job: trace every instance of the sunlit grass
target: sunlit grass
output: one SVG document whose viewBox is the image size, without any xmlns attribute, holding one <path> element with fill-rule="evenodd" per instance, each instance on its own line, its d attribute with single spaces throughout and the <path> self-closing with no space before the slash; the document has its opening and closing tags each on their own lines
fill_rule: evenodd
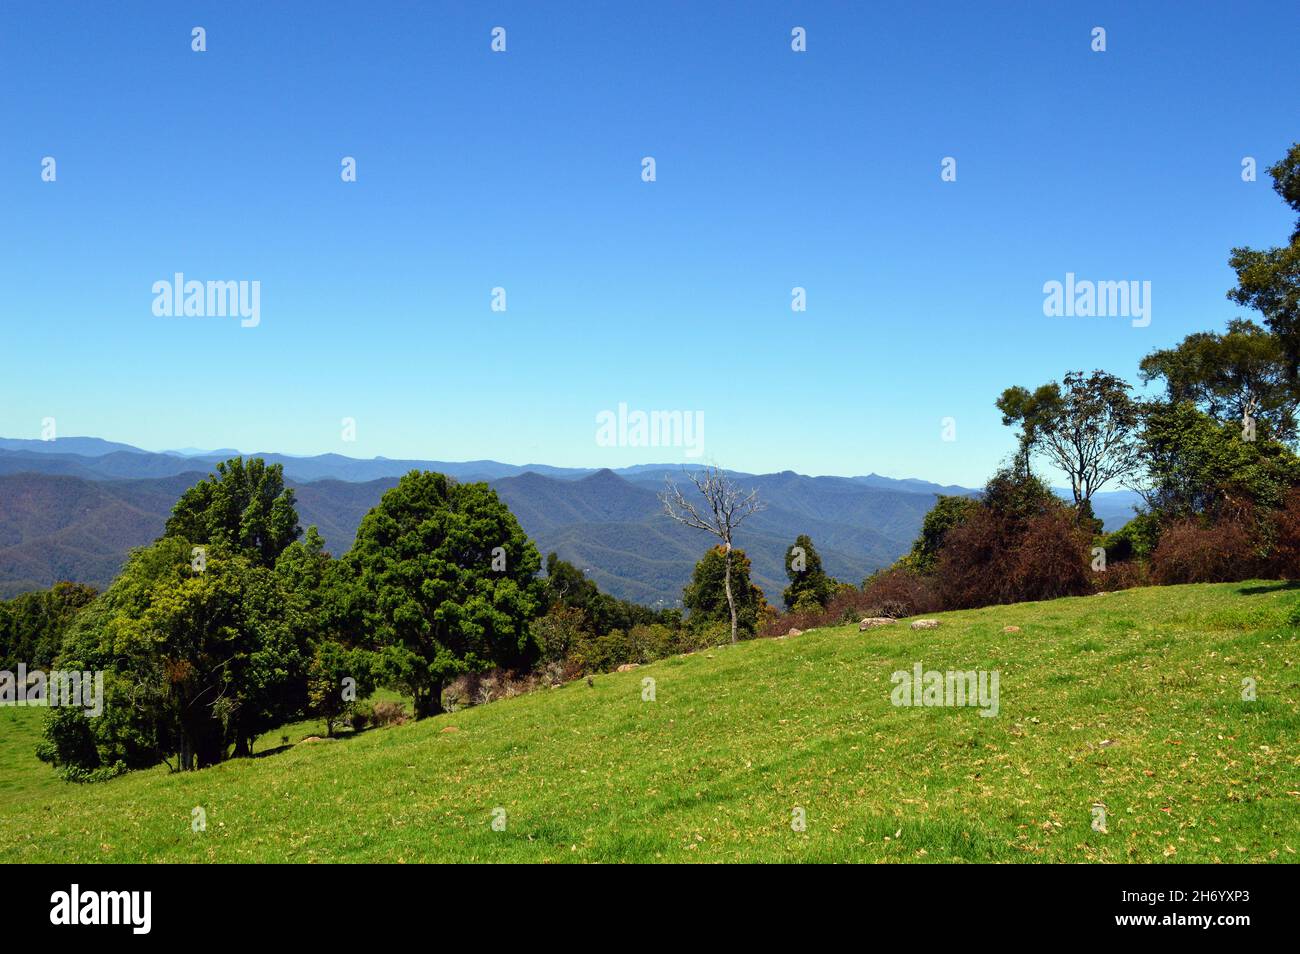
<svg viewBox="0 0 1300 954">
<path fill-rule="evenodd" d="M 1300 850 L 1300 633 L 1288 620 L 1300 593 L 1273 582 L 1141 589 L 1100 596 L 942 614 L 938 630 L 836 628 L 724 647 L 395 728 L 374 730 L 331 744 L 309 744 L 195 773 L 152 771 L 93 786 L 66 786 L 31 756 L 39 712 L 0 711 L 0 769 L 0 860 L 81 861 L 1164 861 L 1296 861 Z M 896 708 L 890 704 L 891 673 L 919 662 L 927 669 L 1000 670 L 1000 715 L 983 719 L 975 708 Z M 306 723 L 263 736 L 258 751 L 324 731 Z M 206 809 L 207 832 L 191 832 L 191 808 Z M 1257 701 L 1241 700 L 1245 678 L 1256 680 Z M 1106 832 L 1092 829 L 1096 804 L 1106 810 Z M 645 678 L 654 678 L 655 701 L 642 701 Z M 806 831 L 791 828 L 796 807 L 806 814 Z M 506 811 L 504 831 L 491 827 L 496 808 Z"/>
</svg>

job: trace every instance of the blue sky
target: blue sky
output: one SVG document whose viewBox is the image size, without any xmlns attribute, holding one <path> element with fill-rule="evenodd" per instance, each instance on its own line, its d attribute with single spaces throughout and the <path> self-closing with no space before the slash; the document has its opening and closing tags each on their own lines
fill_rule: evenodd
<svg viewBox="0 0 1300 954">
<path fill-rule="evenodd" d="M 1141 355 L 1242 313 L 1225 299 L 1232 245 L 1278 245 L 1292 224 L 1263 171 L 1300 135 L 1292 102 L 1298 20 L 1294 3 L 501 3 L 164 3 L 7 5 L 0 14 L 0 324 L 5 353 L 0 391 L 0 436 L 38 437 L 48 416 L 63 436 L 94 435 L 156 449 L 184 446 L 602 466 L 685 459 L 683 450 L 597 446 L 596 414 L 617 408 L 703 411 L 706 459 L 740 470 L 907 476 L 977 485 L 1013 446 L 992 402 L 1008 384 L 1037 385 L 1075 368 L 1102 367 L 1134 380 Z M 191 279 L 260 281 L 261 325 L 247 329 L 231 318 L 156 318 L 151 285 L 179 271 Z M 1042 284 L 1066 276 L 1152 282 L 1152 320 L 1044 317 Z M 341 182 L 341 157 L 356 157 L 358 182 Z M 1244 156 L 1259 160 L 1259 182 L 1240 180 Z M 790 50 L 792 27 L 807 28 L 807 53 Z M 792 287 L 807 288 L 807 312 L 790 311 Z M 492 27 L 506 27 L 507 52 L 490 51 Z M 1092 27 L 1107 29 L 1107 52 L 1090 50 Z M 957 182 L 940 181 L 943 157 L 957 159 Z M 192 27 L 207 29 L 207 52 L 191 51 Z M 656 158 L 657 182 L 641 181 L 642 157 Z M 41 181 L 42 157 L 56 158 L 57 181 Z M 489 309 L 495 286 L 506 288 L 507 312 Z M 342 418 L 356 419 L 356 442 L 341 440 Z M 956 420 L 956 441 L 942 440 L 942 418 Z"/>
</svg>

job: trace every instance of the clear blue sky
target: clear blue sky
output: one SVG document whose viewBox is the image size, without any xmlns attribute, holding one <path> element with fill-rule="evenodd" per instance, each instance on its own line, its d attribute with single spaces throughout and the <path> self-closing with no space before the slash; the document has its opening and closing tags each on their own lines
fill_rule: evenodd
<svg viewBox="0 0 1300 954">
<path fill-rule="evenodd" d="M 679 450 L 597 447 L 595 414 L 618 406 L 705 412 L 705 457 L 737 470 L 909 476 L 976 485 L 1012 448 L 992 401 L 1009 384 L 1036 385 L 1074 368 L 1102 367 L 1133 379 L 1141 355 L 1241 313 L 1225 299 L 1230 246 L 1279 244 L 1292 224 L 1263 171 L 1296 139 L 1297 8 L 1293 2 L 1065 3 L 292 3 L 7 3 L 0 14 L 0 316 L 5 356 L 0 384 L 0 436 L 39 437 L 42 417 L 56 417 L 61 436 L 96 435 L 153 449 L 183 446 L 604 466 L 685 458 Z M 180 271 L 189 278 L 261 281 L 261 324 L 154 317 L 151 285 Z M 1066 276 L 1152 282 L 1152 321 L 1044 317 L 1042 284 Z M 1258 158 L 1260 182 L 1241 182 L 1242 157 Z M 340 181 L 341 157 L 356 156 L 359 182 Z M 491 27 L 506 27 L 508 52 L 490 52 Z M 791 27 L 807 28 L 808 52 L 790 51 Z M 191 52 L 191 27 L 206 27 L 208 52 Z M 958 159 L 957 182 L 940 182 L 942 157 Z M 507 289 L 508 312 L 489 310 L 492 287 Z M 790 311 L 794 285 L 807 288 L 808 312 Z M 56 157 L 57 182 L 41 182 L 41 157 Z M 656 157 L 658 181 L 641 181 L 641 157 Z M 357 419 L 357 442 L 340 441 L 341 418 Z M 1092 27 L 1107 29 L 1107 52 L 1090 51 Z M 941 441 L 941 418 L 956 418 L 957 441 Z"/>
</svg>

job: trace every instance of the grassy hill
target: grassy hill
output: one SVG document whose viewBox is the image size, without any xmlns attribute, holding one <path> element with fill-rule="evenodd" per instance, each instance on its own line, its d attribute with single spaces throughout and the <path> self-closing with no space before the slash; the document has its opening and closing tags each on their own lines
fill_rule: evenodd
<svg viewBox="0 0 1300 954">
<path fill-rule="evenodd" d="M 939 629 L 841 627 L 724 647 L 428 720 L 180 775 L 155 770 L 84 788 L 57 783 L 30 755 L 37 710 L 0 710 L 0 861 L 807 861 L 1296 862 L 1300 842 L 1300 589 L 1275 582 L 1158 588 L 944 614 Z M 974 708 L 903 708 L 890 705 L 891 675 L 920 661 L 926 669 L 1000 670 L 1000 715 L 986 719 Z M 207 811 L 207 832 L 190 832 L 191 808 Z M 1095 804 L 1106 806 L 1107 832 L 1092 830 Z M 1257 680 L 1258 700 L 1242 701 L 1242 679 Z M 806 831 L 791 830 L 794 808 L 806 811 Z M 642 701 L 644 678 L 655 679 L 656 701 Z M 491 828 L 496 808 L 505 809 L 505 831 Z"/>
</svg>

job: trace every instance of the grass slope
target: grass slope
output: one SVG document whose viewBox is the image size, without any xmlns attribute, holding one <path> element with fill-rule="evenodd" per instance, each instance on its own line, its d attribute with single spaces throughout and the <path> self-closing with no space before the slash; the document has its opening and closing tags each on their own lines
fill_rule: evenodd
<svg viewBox="0 0 1300 954">
<path fill-rule="evenodd" d="M 1272 582 L 1140 589 L 1101 596 L 942 614 L 938 630 L 836 628 L 721 648 L 433 719 L 183 775 L 156 770 L 89 787 L 36 788 L 20 779 L 0 804 L 0 861 L 401 861 L 1152 861 L 1295 862 L 1300 844 L 1300 633 L 1294 623 L 1300 592 Z M 896 708 L 890 704 L 891 673 L 920 661 L 928 669 L 999 669 L 1002 713 L 985 719 L 973 708 Z M 207 832 L 190 832 L 191 808 L 206 808 Z M 19 753 L 8 740 L 0 750 L 6 780 Z M 1096 803 L 1108 811 L 1108 832 L 1091 829 Z M 1241 701 L 1246 676 L 1258 683 L 1258 701 Z M 656 702 L 641 701 L 645 677 L 656 680 Z M 791 830 L 794 807 L 806 810 L 806 831 Z M 507 813 L 504 832 L 490 825 L 498 806 Z"/>
</svg>

